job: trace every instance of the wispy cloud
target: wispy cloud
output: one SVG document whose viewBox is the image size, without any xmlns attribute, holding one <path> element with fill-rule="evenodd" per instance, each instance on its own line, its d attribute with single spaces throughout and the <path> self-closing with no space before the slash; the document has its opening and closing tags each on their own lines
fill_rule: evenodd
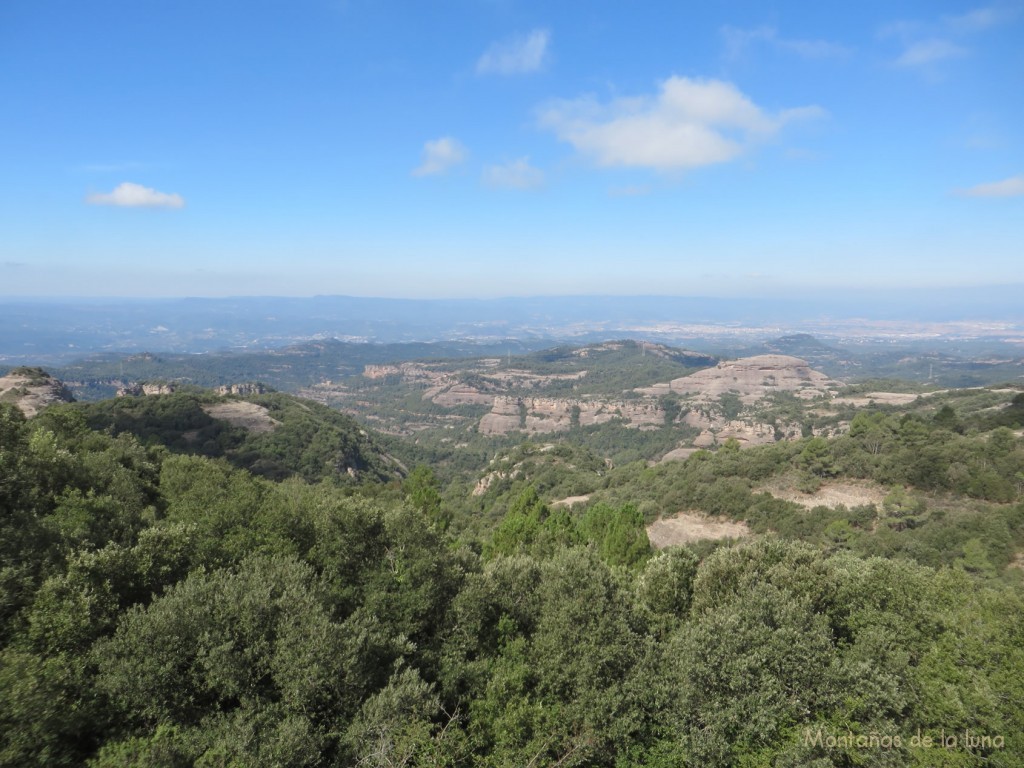
<svg viewBox="0 0 1024 768">
<path fill-rule="evenodd" d="M 439 175 L 462 163 L 468 154 L 464 146 L 452 137 L 443 137 L 425 142 L 422 154 L 421 164 L 412 171 L 412 175 L 417 176 Z"/>
<path fill-rule="evenodd" d="M 755 104 L 732 84 L 718 80 L 704 80 L 673 76 L 662 82 L 657 94 L 617 99 L 603 105 L 592 98 L 556 101 L 541 110 L 540 123 L 601 166 L 642 167 L 661 171 L 682 170 L 731 161 L 758 142 L 773 136 L 785 125 L 796 120 L 823 116 L 826 112 L 815 105 L 770 114 Z"/>
<path fill-rule="evenodd" d="M 86 203 L 93 205 L 103 205 L 123 207 L 149 207 L 178 209 L 185 207 L 185 201 L 181 195 L 174 193 L 164 193 L 148 187 L 129 182 L 125 182 L 120 184 L 108 193 L 92 193 L 86 196 Z"/>
<path fill-rule="evenodd" d="M 488 187 L 523 190 L 536 189 L 542 187 L 545 182 L 545 175 L 543 171 L 531 165 L 527 156 L 504 164 L 487 166 L 483 172 L 483 181 Z"/>
<path fill-rule="evenodd" d="M 524 36 L 519 36 L 506 40 L 493 43 L 477 61 L 476 70 L 478 74 L 497 74 L 506 75 L 530 73 L 540 70 L 544 64 L 547 56 L 550 39 L 550 31 L 543 29 L 536 29 Z"/>
<path fill-rule="evenodd" d="M 984 183 L 962 190 L 961 194 L 972 197 L 1007 197 L 1024 196 L 1024 175 L 1019 175 L 995 182 Z"/>
<path fill-rule="evenodd" d="M 896 65 L 906 67 L 918 67 L 947 59 L 963 57 L 968 53 L 967 49 L 942 39 L 935 38 L 921 41 L 910 44 L 899 58 L 895 60 Z"/>
<path fill-rule="evenodd" d="M 744 29 L 728 26 L 724 26 L 719 30 L 724 40 L 726 57 L 734 60 L 742 57 L 748 47 L 755 43 L 764 43 L 776 49 L 795 54 L 804 58 L 815 59 L 846 57 L 851 53 L 851 49 L 841 44 L 823 40 L 811 40 L 780 37 L 775 27 L 765 26 Z"/>
<path fill-rule="evenodd" d="M 963 14 L 944 16 L 942 20 L 945 25 L 954 31 L 963 32 L 969 32 L 982 31 L 1013 19 L 1017 12 L 1015 8 L 1002 6 L 991 6 L 974 9 Z"/>
<path fill-rule="evenodd" d="M 967 37 L 1012 20 L 1018 10 L 1007 6 L 980 7 L 958 15 L 947 15 L 929 21 L 915 20 L 900 20 L 883 25 L 878 31 L 879 39 L 894 38 L 901 42 L 903 50 L 893 61 L 896 66 L 929 70 L 938 62 L 964 57 L 970 54 Z"/>
<path fill-rule="evenodd" d="M 976 150 L 991 150 L 1004 148 L 1007 142 L 1002 137 L 991 132 L 977 132 L 968 136 L 964 141 L 964 146 L 969 149 Z"/>
</svg>

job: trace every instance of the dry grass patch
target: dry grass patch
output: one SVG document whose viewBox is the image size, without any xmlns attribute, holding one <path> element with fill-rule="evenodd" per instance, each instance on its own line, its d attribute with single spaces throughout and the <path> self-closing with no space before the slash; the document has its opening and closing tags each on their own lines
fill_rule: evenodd
<svg viewBox="0 0 1024 768">
<path fill-rule="evenodd" d="M 684 461 L 694 453 L 702 449 L 691 447 L 683 447 L 674 449 L 666 453 L 657 463 L 663 463 L 669 461 Z"/>
<path fill-rule="evenodd" d="M 590 494 L 583 495 L 571 496 L 551 503 L 550 508 L 565 507 L 570 507 L 576 504 L 580 504 L 588 501 L 590 497 Z"/>
<path fill-rule="evenodd" d="M 203 410 L 213 418 L 226 421 L 234 426 L 241 427 L 254 434 L 259 434 L 273 431 L 281 423 L 271 417 L 266 407 L 246 401 L 232 401 L 228 402 L 204 405 Z"/>
<path fill-rule="evenodd" d="M 905 405 L 914 402 L 921 394 L 915 393 L 873 392 L 854 397 L 837 397 L 833 399 L 832 403 L 853 405 L 859 407 L 865 407 L 872 403 L 880 405 Z M 938 394 L 939 393 L 923 393 L 923 395 Z"/>
<path fill-rule="evenodd" d="M 660 519 L 647 526 L 647 534 L 652 546 L 657 549 L 681 545 L 700 540 L 710 540 L 730 538 L 738 538 L 749 535 L 750 531 L 745 523 L 710 517 L 696 513 L 682 512 L 673 517 Z"/>
<path fill-rule="evenodd" d="M 888 489 L 872 481 L 858 480 L 825 481 L 819 490 L 811 494 L 800 492 L 785 476 L 772 483 L 754 490 L 761 492 L 766 492 L 780 499 L 798 504 L 809 509 L 819 506 L 836 507 L 841 505 L 850 508 L 872 504 L 880 505 L 888 493 Z"/>
</svg>

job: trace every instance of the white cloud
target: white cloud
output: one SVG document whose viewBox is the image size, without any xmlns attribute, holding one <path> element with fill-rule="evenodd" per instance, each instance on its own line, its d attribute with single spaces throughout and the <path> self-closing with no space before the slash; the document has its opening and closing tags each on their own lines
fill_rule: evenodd
<svg viewBox="0 0 1024 768">
<path fill-rule="evenodd" d="M 1024 174 L 995 182 L 980 184 L 962 191 L 963 195 L 974 197 L 1003 197 L 1024 196 Z"/>
<path fill-rule="evenodd" d="M 530 165 L 528 156 L 500 165 L 494 165 L 486 167 L 483 172 L 483 182 L 493 188 L 517 189 L 522 190 L 535 189 L 543 186 L 545 182 L 545 175 L 543 171 Z"/>
<path fill-rule="evenodd" d="M 544 65 L 550 39 L 549 30 L 535 29 L 527 35 L 493 43 L 477 61 L 476 70 L 478 74 L 500 74 L 505 75 L 529 73 L 537 71 Z"/>
<path fill-rule="evenodd" d="M 540 112 L 540 123 L 602 166 L 643 167 L 664 171 L 694 168 L 733 160 L 756 142 L 774 136 L 785 124 L 798 119 L 823 116 L 824 110 L 815 106 L 786 110 L 773 115 L 762 110 L 732 84 L 717 80 L 702 80 L 673 76 L 662 82 L 657 95 L 616 99 L 604 105 L 590 98 L 552 102 Z"/>
<path fill-rule="evenodd" d="M 442 137 L 435 140 L 425 142 L 420 165 L 411 172 L 415 176 L 422 176 L 443 174 L 453 167 L 463 162 L 467 155 L 466 149 L 456 139 L 449 137 Z"/>
<path fill-rule="evenodd" d="M 850 54 L 850 49 L 845 46 L 827 41 L 783 38 L 779 36 L 775 28 L 767 26 L 745 29 L 725 26 L 720 29 L 726 48 L 726 57 L 733 60 L 740 58 L 751 43 L 764 42 L 777 49 L 793 53 L 808 59 L 819 59 L 833 57 L 843 57 Z"/>
<path fill-rule="evenodd" d="M 182 208 L 186 205 L 184 199 L 178 194 L 160 192 L 154 189 L 130 182 L 120 183 L 111 193 L 91 193 L 86 198 L 86 202 L 93 205 L 107 205 L 123 207 L 147 207 Z"/>
<path fill-rule="evenodd" d="M 916 42 L 908 46 L 904 52 L 895 62 L 899 66 L 913 67 L 927 65 L 945 59 L 961 57 L 967 55 L 967 50 L 946 40 L 935 38 Z"/>
</svg>

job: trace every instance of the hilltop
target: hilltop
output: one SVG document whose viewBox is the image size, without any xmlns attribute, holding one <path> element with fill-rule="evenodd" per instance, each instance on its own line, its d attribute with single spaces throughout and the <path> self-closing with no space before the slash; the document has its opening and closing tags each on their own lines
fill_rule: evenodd
<svg viewBox="0 0 1024 768">
<path fill-rule="evenodd" d="M 26 416 L 31 417 L 48 405 L 59 402 L 70 402 L 74 400 L 72 393 L 60 380 L 54 378 L 42 368 L 34 367 L 19 367 L 0 377 L 0 402 L 9 402 L 15 404 Z"/>
<path fill-rule="evenodd" d="M 658 396 L 670 394 L 697 395 L 707 401 L 728 393 L 736 393 L 744 403 L 751 403 L 778 392 L 790 392 L 803 399 L 826 396 L 841 386 L 822 373 L 811 368 L 805 360 L 791 356 L 776 354 L 765 354 L 732 361 L 721 362 L 715 367 L 662 384 L 635 390 L 645 395 Z"/>
<path fill-rule="evenodd" d="M 91 429 L 131 434 L 144 443 L 162 445 L 175 452 L 222 458 L 255 474 L 275 479 L 296 475 L 313 482 L 323 479 L 340 480 L 387 480 L 404 474 L 404 467 L 381 448 L 376 437 L 350 417 L 320 404 L 283 393 L 233 394 L 193 388 L 177 390 L 165 384 L 150 388 L 153 394 L 127 395 L 102 401 L 66 406 L 82 414 Z"/>
<path fill-rule="evenodd" d="M 532 355 L 370 364 L 320 389 L 398 433 L 386 436 L 327 406 L 250 382 L 206 390 L 174 380 L 136 381 L 117 398 L 85 403 L 53 403 L 28 420 L 9 403 L 0 403 L 0 557 L 0 708 L 0 764 L 113 766 L 142 761 L 189 765 L 227 759 L 257 766 L 296 756 L 295 765 L 355 764 L 388 734 L 411 746 L 394 761 L 526 765 L 547 742 L 509 742 L 505 734 L 564 734 L 542 760 L 553 764 L 574 749 L 586 765 L 737 764 L 737 726 L 757 717 L 773 735 L 751 737 L 755 763 L 835 762 L 825 749 L 809 750 L 800 733 L 828 721 L 860 732 L 931 733 L 957 726 L 997 734 L 1022 732 L 1020 623 L 1024 549 L 1024 395 L 1018 386 L 938 390 L 911 383 L 867 382 L 841 387 L 801 357 L 757 356 L 688 367 L 693 355 L 617 341 Z M 515 398 L 517 428 L 500 435 L 482 431 L 498 400 Z M 537 415 L 540 402 L 579 403 L 562 430 L 526 433 L 558 418 Z M 952 726 L 946 705 L 952 690 L 965 704 Z M 692 749 L 710 733 L 718 753 Z"/>
</svg>

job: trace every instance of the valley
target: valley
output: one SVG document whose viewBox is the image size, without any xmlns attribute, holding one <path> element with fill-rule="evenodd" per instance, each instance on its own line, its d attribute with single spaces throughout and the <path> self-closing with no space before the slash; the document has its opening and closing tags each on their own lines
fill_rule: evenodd
<svg viewBox="0 0 1024 768">
<path fill-rule="evenodd" d="M 122 754 L 172 754 L 182 765 L 203 754 L 226 709 L 252 719 L 294 691 L 321 704 L 287 716 L 307 730 L 311 752 L 351 756 L 367 744 L 360 725 L 380 697 L 438 691 L 414 722 L 421 755 L 437 749 L 470 766 L 477 752 L 545 749 L 486 737 L 470 748 L 467 733 L 522 721 L 505 714 L 510 695 L 539 733 L 562 733 L 550 759 L 581 749 L 610 766 L 626 750 L 649 766 L 666 753 L 690 760 L 694 735 L 706 732 L 702 712 L 751 708 L 772 721 L 811 723 L 821 714 L 877 724 L 876 715 L 847 705 L 850 690 L 877 697 L 889 729 L 940 728 L 949 721 L 929 713 L 945 699 L 945 671 L 966 644 L 998 654 L 957 689 L 988 703 L 973 716 L 990 730 L 1023 727 L 1013 692 L 1019 681 L 1020 596 L 1024 583 L 1024 388 L 1018 376 L 968 388 L 938 382 L 844 376 L 852 357 L 811 337 L 781 337 L 737 355 L 627 339 L 498 350 L 467 343 L 379 347 L 323 340 L 259 354 L 139 355 L 72 362 L 63 368 L 17 367 L 0 377 L 0 617 L 8 646 L 0 652 L 0 687 L 31 692 L 0 703 L 0 717 L 17 740 L 0 736 L 0 761 L 39 751 L 19 736 L 42 721 L 41 745 L 73 762 L 94 752 L 81 733 L 104 733 L 98 765 L 120 765 Z M 833 665 L 831 675 L 804 682 L 797 671 L 778 673 L 819 702 L 802 714 L 763 697 L 774 686 L 755 675 L 724 678 L 722 685 L 750 687 L 676 709 L 657 694 L 663 688 L 690 696 L 706 690 L 689 672 L 742 662 L 753 653 L 778 665 L 797 648 L 800 668 L 810 656 Z M 806 749 L 787 735 L 751 741 L 724 715 L 711 720 L 713 731 L 745 753 L 803 755 Z M 149 738 L 102 723 L 155 705 L 174 727 Z M 566 664 L 582 664 L 571 679 L 615 697 L 574 714 L 579 693 L 555 691 Z M 624 742 L 574 735 L 593 710 L 612 724 L 635 722 Z M 893 632 L 923 660 L 912 666 L 873 651 L 877 637 Z M 343 704 L 330 681 L 355 675 L 376 691 Z M 48 711 L 35 692 L 52 690 L 83 713 L 71 722 Z M 511 674 L 522 681 L 493 709 L 492 688 Z M 560 713 L 555 721 L 524 708 L 536 696 Z M 614 670 L 589 669 L 611 646 L 620 657 Z M 176 703 L 180 690 L 203 712 L 199 721 Z M 255 694 L 233 704 L 236 678 Z M 881 675 L 892 682 L 881 694 L 865 682 Z M 344 735 L 330 736 L 326 722 L 350 722 Z M 716 764 L 731 765 L 730 748 L 714 748 Z M 194 670 L 170 680 L 168 667 Z M 919 704 L 894 713 L 910 694 Z"/>
</svg>

